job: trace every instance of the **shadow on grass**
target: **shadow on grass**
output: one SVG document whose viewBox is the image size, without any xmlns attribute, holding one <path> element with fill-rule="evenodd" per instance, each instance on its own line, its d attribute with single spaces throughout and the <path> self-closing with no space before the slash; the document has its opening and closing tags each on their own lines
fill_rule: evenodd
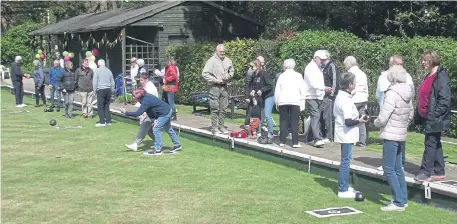
<svg viewBox="0 0 457 224">
<path fill-rule="evenodd" d="M 364 194 L 365 198 L 365 200 L 367 200 L 376 204 L 383 205 L 384 205 L 391 199 L 388 199 L 379 193 L 370 189 L 366 189 L 362 186 L 357 186 L 356 190 L 359 190 Z M 326 178 L 320 177 L 315 177 L 314 180 L 318 183 L 324 188 L 330 188 L 334 194 L 335 197 L 338 197 L 338 182 L 336 181 L 332 181 Z M 367 191 L 362 191 L 362 190 L 366 190 Z M 362 192 L 367 192 L 365 193 Z"/>
<path fill-rule="evenodd" d="M 355 160 L 371 166 L 378 167 L 382 165 L 382 160 L 381 158 L 363 157 L 358 157 L 353 159 Z M 419 165 L 406 161 L 404 165 L 404 170 L 408 173 L 412 174 L 416 174 L 420 169 L 420 165 Z"/>
</svg>

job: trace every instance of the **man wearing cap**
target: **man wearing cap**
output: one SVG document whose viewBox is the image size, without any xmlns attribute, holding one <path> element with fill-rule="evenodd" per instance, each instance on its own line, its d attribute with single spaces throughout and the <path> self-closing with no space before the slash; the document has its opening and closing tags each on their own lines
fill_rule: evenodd
<svg viewBox="0 0 457 224">
<path fill-rule="evenodd" d="M 326 143 L 322 139 L 320 128 L 320 120 L 321 116 L 322 104 L 325 93 L 325 89 L 324 78 L 323 74 L 321 70 L 323 63 L 328 58 L 324 50 L 319 50 L 315 52 L 313 59 L 305 68 L 304 74 L 304 78 L 307 91 L 306 102 L 306 106 L 308 110 L 310 117 L 310 121 L 311 132 L 313 136 L 313 145 L 316 147 L 321 147 Z"/>
<path fill-rule="evenodd" d="M 16 103 L 16 107 L 23 107 L 28 106 L 23 103 L 23 90 L 24 92 L 23 85 L 23 77 L 29 78 L 31 76 L 28 74 L 23 74 L 21 70 L 22 57 L 20 56 L 16 56 L 14 61 L 11 65 L 11 77 L 15 95 Z"/>
<path fill-rule="evenodd" d="M 216 48 L 216 52 L 206 63 L 202 73 L 203 78 L 207 81 L 210 87 L 209 93 L 210 99 L 211 118 L 212 130 L 213 134 L 220 133 L 227 133 L 229 132 L 225 129 L 224 122 L 226 110 L 228 106 L 228 100 L 227 83 L 230 82 L 234 75 L 234 68 L 231 59 L 225 56 L 225 48 L 223 44 L 219 44 Z"/>
<path fill-rule="evenodd" d="M 139 74 L 138 75 L 139 69 L 139 68 L 137 64 L 137 58 L 134 57 L 130 59 L 130 64 L 131 62 L 130 69 L 130 75 L 132 82 L 133 88 L 136 88 L 137 85 L 136 78 Z"/>
<path fill-rule="evenodd" d="M 331 60 L 330 56 L 330 52 L 326 50 L 325 51 L 327 58 L 323 63 L 323 69 L 325 89 L 325 94 L 322 105 L 322 120 L 324 123 L 325 128 L 321 131 L 324 138 L 323 142 L 328 143 L 333 141 L 333 104 L 339 89 L 338 82 L 340 75 L 340 71 L 336 64 Z"/>
</svg>

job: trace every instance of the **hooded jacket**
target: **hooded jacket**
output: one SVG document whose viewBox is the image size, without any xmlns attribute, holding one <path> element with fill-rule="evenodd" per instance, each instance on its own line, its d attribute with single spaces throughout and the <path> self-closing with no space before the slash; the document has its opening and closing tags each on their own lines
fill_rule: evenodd
<svg viewBox="0 0 457 224">
<path fill-rule="evenodd" d="M 44 78 L 45 80 L 43 69 L 41 66 L 37 66 L 34 71 L 34 82 L 35 86 L 40 87 L 44 84 Z"/>
<path fill-rule="evenodd" d="M 404 83 L 396 84 L 388 88 L 385 94 L 384 103 L 382 108 L 378 117 L 374 122 L 375 126 L 381 128 L 381 138 L 385 140 L 398 141 L 405 141 L 407 136 L 407 130 L 410 123 L 414 117 L 414 112 L 412 104 L 412 97 L 413 95 L 412 90 L 409 85 Z"/>
</svg>

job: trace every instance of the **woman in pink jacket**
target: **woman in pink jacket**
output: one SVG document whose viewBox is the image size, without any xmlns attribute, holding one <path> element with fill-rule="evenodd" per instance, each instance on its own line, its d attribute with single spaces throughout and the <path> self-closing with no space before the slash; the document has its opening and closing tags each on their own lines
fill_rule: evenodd
<svg viewBox="0 0 457 224">
<path fill-rule="evenodd" d="M 386 91 L 383 106 L 378 117 L 374 122 L 375 126 L 381 128 L 381 137 L 383 140 L 383 150 L 382 165 L 385 176 L 391 188 L 393 199 L 391 203 L 386 206 L 381 208 L 382 211 L 404 211 L 407 204 L 407 189 L 402 161 L 402 156 L 405 151 L 405 142 L 407 135 L 407 129 L 414 116 L 414 112 L 412 104 L 412 90 L 408 84 L 406 84 L 407 78 L 407 72 L 402 66 L 394 65 L 388 71 L 387 78 L 391 85 Z"/>
</svg>

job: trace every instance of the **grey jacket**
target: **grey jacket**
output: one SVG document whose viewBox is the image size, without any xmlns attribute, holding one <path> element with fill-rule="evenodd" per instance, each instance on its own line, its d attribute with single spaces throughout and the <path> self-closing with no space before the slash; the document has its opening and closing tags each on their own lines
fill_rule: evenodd
<svg viewBox="0 0 457 224">
<path fill-rule="evenodd" d="M 414 116 L 414 112 L 412 102 L 412 90 L 408 84 L 402 83 L 401 84 L 397 84 L 390 86 L 386 92 L 383 105 L 378 118 L 374 121 L 374 125 L 381 128 L 381 138 L 385 140 L 398 141 L 405 141 L 407 136 L 407 129 L 412 120 Z"/>
<path fill-rule="evenodd" d="M 227 56 L 222 61 L 215 53 L 206 63 L 202 73 L 203 78 L 208 81 L 210 85 L 216 84 L 219 82 L 224 82 L 220 84 L 226 84 L 231 81 L 234 75 L 234 70 L 231 59 L 230 60 Z"/>
<path fill-rule="evenodd" d="M 96 68 L 94 72 L 93 83 L 93 89 L 95 92 L 102 89 L 111 89 L 112 93 L 114 90 L 115 85 L 113 75 L 111 71 L 107 68 L 105 66 L 101 66 L 103 67 Z"/>
</svg>

